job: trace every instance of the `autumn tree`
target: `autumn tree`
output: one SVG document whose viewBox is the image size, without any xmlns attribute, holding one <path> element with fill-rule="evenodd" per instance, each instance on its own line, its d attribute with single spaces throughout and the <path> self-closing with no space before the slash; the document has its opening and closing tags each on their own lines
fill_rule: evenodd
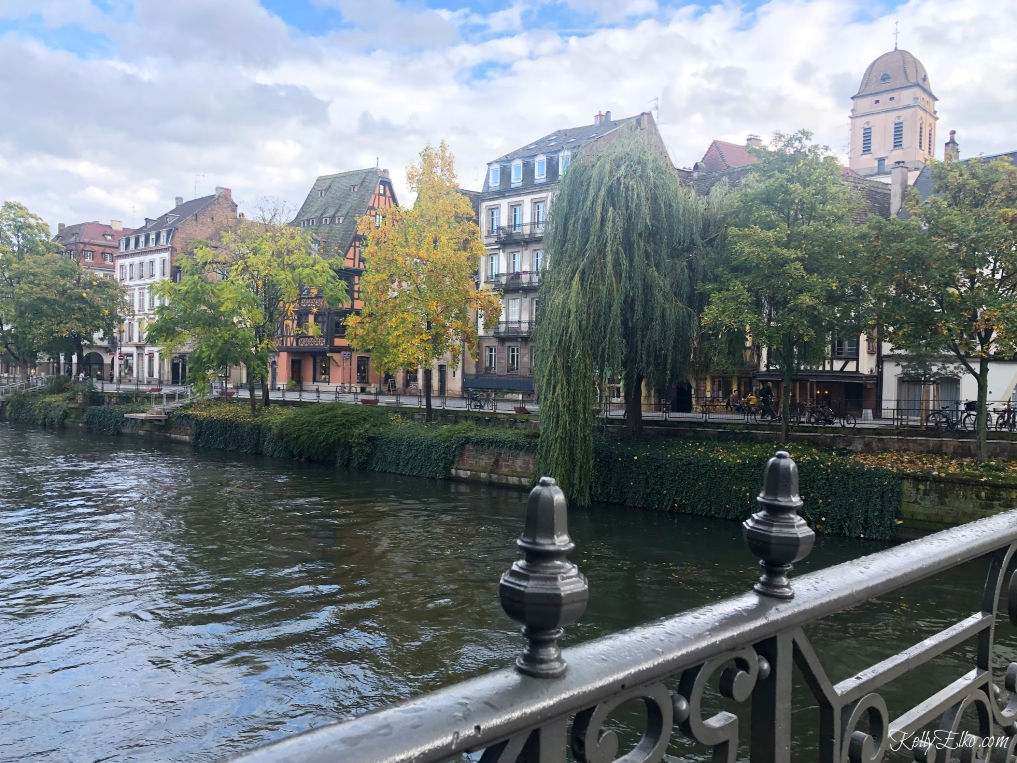
<svg viewBox="0 0 1017 763">
<path fill-rule="evenodd" d="M 148 327 L 149 341 L 161 343 L 170 349 L 186 345 L 191 348 L 189 360 L 197 388 L 207 390 L 209 375 L 217 375 L 232 366 L 246 365 L 249 379 L 263 382 L 262 403 L 269 406 L 268 363 L 279 325 L 292 316 L 293 305 L 304 290 L 312 290 L 323 296 L 328 305 L 337 306 L 347 302 L 346 286 L 326 260 L 316 255 L 310 235 L 300 228 L 278 224 L 273 217 L 264 222 L 244 221 L 237 229 L 223 233 L 218 243 L 201 242 L 180 260 L 181 281 L 163 280 L 153 288 L 164 303 L 156 308 L 156 321 Z M 251 411 L 256 407 L 253 383 L 250 388 Z"/>
<path fill-rule="evenodd" d="M 347 320 L 347 339 L 357 349 L 369 352 L 376 365 L 386 372 L 402 368 L 423 368 L 427 420 L 431 419 L 432 362 L 448 355 L 453 365 L 458 363 L 463 348 L 476 346 L 476 317 L 490 327 L 500 317 L 500 304 L 493 292 L 475 289 L 475 273 L 484 250 L 470 200 L 458 192 L 453 156 L 444 141 L 436 148 L 429 145 L 421 151 L 419 162 L 407 170 L 408 185 L 417 195 L 413 208 L 392 207 L 382 219 L 369 214 L 359 220 L 358 232 L 364 239 L 365 271 L 359 283 L 363 309 Z"/>
<path fill-rule="evenodd" d="M 702 325 L 714 334 L 717 349 L 741 353 L 747 335 L 759 347 L 765 349 L 767 364 L 781 372 L 781 440 L 787 442 L 790 397 L 794 374 L 823 360 L 833 335 L 842 332 L 860 334 L 860 316 L 856 314 L 857 300 L 851 296 L 850 287 L 857 264 L 858 235 L 850 220 L 861 200 L 843 180 L 840 165 L 826 147 L 812 144 L 810 132 L 804 130 L 788 135 L 776 134 L 769 148 L 750 148 L 756 159 L 734 197 L 727 234 L 727 253 L 709 278 L 710 301 L 702 314 Z"/>
<path fill-rule="evenodd" d="M 635 432 L 640 427 L 643 381 L 662 388 L 670 380 L 686 380 L 694 313 L 689 309 L 694 262 L 702 246 L 702 202 L 680 183 L 667 157 L 639 135 L 622 136 L 602 148 L 592 147 L 573 164 L 561 182 L 550 213 L 544 242 L 548 265 L 542 272 L 539 290 L 540 310 L 534 334 L 535 380 L 540 396 L 541 435 L 538 454 L 542 471 L 555 477 L 572 501 L 588 504 L 593 470 L 592 429 L 596 387 L 605 390 L 609 376 L 622 379 L 629 427 Z"/>
<path fill-rule="evenodd" d="M 964 162 L 929 162 L 928 167 L 933 181 L 932 195 L 924 201 L 913 189 L 906 202 L 909 218 L 872 221 L 871 242 L 863 268 L 883 337 L 896 348 L 921 357 L 938 356 L 975 379 L 977 386 L 977 439 L 979 460 L 987 458 L 987 403 L 989 364 L 995 358 L 1011 359 L 1017 351 L 1017 168 L 1008 161 L 976 159 Z"/>
</svg>

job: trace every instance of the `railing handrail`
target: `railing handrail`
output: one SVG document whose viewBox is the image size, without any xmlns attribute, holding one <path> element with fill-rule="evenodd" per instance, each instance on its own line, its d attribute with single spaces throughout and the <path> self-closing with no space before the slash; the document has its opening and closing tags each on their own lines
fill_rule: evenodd
<svg viewBox="0 0 1017 763">
<path fill-rule="evenodd" d="M 732 650 L 745 649 L 781 633 L 854 606 L 1017 543 L 1017 514 L 1015 510 L 946 530 L 928 537 L 795 578 L 793 600 L 773 599 L 751 591 L 702 607 L 562 650 L 569 667 L 564 677 L 553 679 L 532 678 L 510 668 L 471 679 L 383 710 L 284 739 L 241 756 L 244 761 L 364 761 L 386 762 L 443 760 L 458 753 L 478 750 L 577 713 L 625 690 L 657 682 Z M 959 621 L 970 630 L 987 626 L 977 617 Z"/>
</svg>

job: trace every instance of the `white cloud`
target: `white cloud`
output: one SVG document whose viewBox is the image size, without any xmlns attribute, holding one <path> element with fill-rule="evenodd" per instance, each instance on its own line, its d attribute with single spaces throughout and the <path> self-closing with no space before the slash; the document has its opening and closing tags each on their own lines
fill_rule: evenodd
<svg viewBox="0 0 1017 763">
<path fill-rule="evenodd" d="M 845 152 L 852 96 L 868 63 L 893 46 L 893 16 L 901 19 L 901 45 L 924 61 L 940 104 L 939 144 L 953 127 L 965 155 L 1012 150 L 1017 86 L 1017 59 L 1010 52 L 1009 30 L 1017 27 L 1017 6 L 989 1 L 912 0 L 874 19 L 860 0 L 771 0 L 752 14 L 733 3 L 665 11 L 651 3 L 624 6 L 649 15 L 578 35 L 556 32 L 535 22 L 551 5 L 519 0 L 491 13 L 435 11 L 385 0 L 324 0 L 358 26 L 313 36 L 303 34 L 251 0 L 174 0 L 137 0 L 103 30 L 116 41 L 114 56 L 88 59 L 46 46 L 23 29 L 0 36 L 0 70 L 16 73 L 0 79 L 0 101 L 14 118 L 0 122 L 0 189 L 54 223 L 117 217 L 129 225 L 167 211 L 175 196 L 208 193 L 217 185 L 230 186 L 240 203 L 275 196 L 297 206 L 316 175 L 376 164 L 390 168 L 406 202 L 403 172 L 425 143 L 449 139 L 464 186 L 479 187 L 487 161 L 558 128 L 589 123 L 600 108 L 622 117 L 659 106 L 660 130 L 677 165 L 692 165 L 714 137 L 739 142 L 748 135 L 807 128 L 836 151 Z M 83 26 L 96 24 L 95 7 L 83 0 L 42 0 L 43 19 L 65 13 Z M 617 4 L 589 2 L 581 10 L 606 17 Z M 11 18 L 22 4 L 0 0 L 0 18 Z"/>
</svg>

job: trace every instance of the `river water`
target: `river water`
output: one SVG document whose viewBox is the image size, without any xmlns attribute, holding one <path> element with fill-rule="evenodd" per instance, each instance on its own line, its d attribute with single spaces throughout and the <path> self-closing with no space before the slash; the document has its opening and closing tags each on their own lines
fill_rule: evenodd
<svg viewBox="0 0 1017 763">
<path fill-rule="evenodd" d="M 346 471 L 237 455 L 194 451 L 189 447 L 0 428 L 0 761 L 211 760 L 308 728 L 386 705 L 478 673 L 510 665 L 523 641 L 499 607 L 498 578 L 518 556 L 514 541 L 522 528 L 525 493 L 486 487 Z M 577 547 L 571 557 L 590 579 L 591 603 L 580 623 L 568 629 L 567 644 L 591 638 L 746 590 L 758 574 L 735 523 L 596 505 L 570 514 L 570 530 Z M 828 630 L 827 641 L 835 642 L 853 627 L 875 637 L 906 635 L 915 617 L 892 603 L 877 621 L 866 615 Z M 823 538 L 796 574 L 877 550 L 879 543 Z M 917 619 L 927 627 L 939 627 L 948 620 L 941 599 Z"/>
</svg>

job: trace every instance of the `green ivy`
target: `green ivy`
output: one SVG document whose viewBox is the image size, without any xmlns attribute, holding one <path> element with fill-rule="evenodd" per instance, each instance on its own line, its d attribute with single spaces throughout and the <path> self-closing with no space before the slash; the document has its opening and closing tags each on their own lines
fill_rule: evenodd
<svg viewBox="0 0 1017 763">
<path fill-rule="evenodd" d="M 594 500 L 728 519 L 744 519 L 759 509 L 755 499 L 761 487 L 766 463 L 774 453 L 773 445 L 755 444 L 677 441 L 667 438 L 601 436 L 595 444 Z M 892 539 L 900 495 L 900 478 L 888 470 L 862 466 L 852 461 L 849 454 L 791 445 L 790 452 L 799 466 L 800 492 L 805 502 L 801 513 L 813 529 L 827 534 L 876 539 Z"/>
<path fill-rule="evenodd" d="M 125 431 L 132 431 L 138 428 L 139 423 L 125 418 L 125 414 L 144 412 L 149 407 L 145 404 L 134 403 L 123 405 L 109 405 L 91 406 L 85 410 L 84 423 L 87 431 L 116 436 Z"/>
<path fill-rule="evenodd" d="M 24 426 L 36 426 L 54 429 L 62 429 L 68 416 L 67 402 L 63 394 L 43 396 L 39 393 L 24 393 L 13 395 L 7 407 L 7 416 L 12 423 Z"/>
</svg>

